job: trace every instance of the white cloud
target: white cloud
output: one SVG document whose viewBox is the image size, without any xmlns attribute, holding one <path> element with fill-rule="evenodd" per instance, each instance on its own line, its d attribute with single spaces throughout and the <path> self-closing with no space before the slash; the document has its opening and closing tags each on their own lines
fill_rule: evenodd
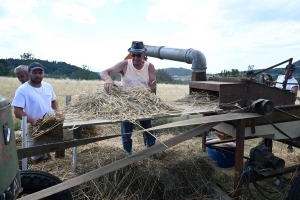
<svg viewBox="0 0 300 200">
<path fill-rule="evenodd" d="M 21 0 L 23 1 L 15 0 L 6 0 L 3 2 L 1 2 L 1 6 L 3 6 L 8 10 L 10 14 L 14 15 L 18 15 L 19 16 L 24 14 L 30 12 L 32 8 L 37 6 L 37 1 L 35 0 Z"/>
<path fill-rule="evenodd" d="M 193 48 L 202 51 L 208 60 L 208 71 L 214 72 L 218 72 L 222 69 L 237 68 L 244 71 L 249 64 L 267 65 L 289 59 L 288 52 L 293 56 L 299 59 L 300 49 L 297 49 L 300 43 L 299 30 L 300 32 L 300 21 L 292 20 L 293 13 L 299 8 L 300 3 L 294 1 L 290 2 L 282 1 L 217 1 L 196 1 L 190 0 L 178 3 L 177 1 L 161 0 L 155 0 L 152 6 L 148 9 L 147 20 L 165 23 L 170 22 L 175 22 L 185 24 L 186 28 L 173 34 L 173 36 L 163 41 L 163 45 L 179 48 Z M 280 14 L 287 18 L 281 18 L 276 16 Z"/>
<path fill-rule="evenodd" d="M 80 5 L 82 6 L 90 8 L 97 8 L 102 7 L 106 4 L 107 0 L 77 0 L 78 3 L 82 4 Z M 76 2 L 76 1 L 69 1 L 69 3 L 73 3 Z"/>
<path fill-rule="evenodd" d="M 69 5 L 61 2 L 60 3 L 56 3 L 52 5 L 52 13 L 55 17 L 64 19 L 68 19 L 77 22 L 82 23 L 86 23 L 91 24 L 95 23 L 96 19 L 93 14 L 91 9 L 84 7 L 79 6 L 81 5 L 73 4 Z"/>
</svg>

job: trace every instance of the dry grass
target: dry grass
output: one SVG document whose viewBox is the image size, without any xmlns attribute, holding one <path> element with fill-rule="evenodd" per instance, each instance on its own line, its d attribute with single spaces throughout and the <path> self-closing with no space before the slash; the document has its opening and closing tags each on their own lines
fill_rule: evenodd
<svg viewBox="0 0 300 200">
<path fill-rule="evenodd" d="M 215 199 L 211 193 L 211 189 L 210 184 L 213 180 L 214 174 L 214 166 L 205 154 L 201 152 L 200 139 L 198 138 L 192 140 L 188 140 L 179 145 L 157 154 L 155 159 L 146 159 L 109 174 L 73 188 L 72 192 L 74 199 L 185 199 L 190 198 Z M 36 165 L 31 165 L 29 169 L 47 171 L 59 177 L 63 180 L 67 180 L 95 169 L 104 166 L 127 156 L 123 149 L 119 138 L 100 142 L 79 147 L 77 172 L 73 174 L 71 165 L 72 159 L 72 150 L 67 150 L 65 159 L 56 159 Z M 141 135 L 135 135 L 133 139 L 133 146 L 135 152 L 143 148 L 143 140 Z M 168 139 L 174 135 L 161 136 L 162 141 Z"/>
</svg>

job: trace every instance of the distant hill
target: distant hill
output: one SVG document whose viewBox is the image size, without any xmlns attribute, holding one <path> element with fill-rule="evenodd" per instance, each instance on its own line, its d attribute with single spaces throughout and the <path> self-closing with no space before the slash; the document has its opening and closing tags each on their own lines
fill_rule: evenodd
<svg viewBox="0 0 300 200">
<path fill-rule="evenodd" d="M 186 69 L 181 67 L 179 68 L 167 68 L 165 69 L 169 75 L 174 76 L 191 76 L 192 70 L 190 69 Z"/>
<path fill-rule="evenodd" d="M 11 76 L 15 76 L 13 72 L 14 68 L 20 65 L 28 65 L 33 62 L 38 62 L 42 64 L 44 66 L 45 70 L 45 75 L 46 77 L 57 78 L 62 78 L 79 79 L 90 80 L 99 79 L 99 74 L 95 72 L 90 71 L 88 66 L 84 65 L 81 68 L 74 65 L 68 64 L 64 62 L 52 61 L 36 59 L 19 59 L 7 58 L 9 59 L 5 59 L 7 63 L 9 63 L 10 74 Z"/>
</svg>

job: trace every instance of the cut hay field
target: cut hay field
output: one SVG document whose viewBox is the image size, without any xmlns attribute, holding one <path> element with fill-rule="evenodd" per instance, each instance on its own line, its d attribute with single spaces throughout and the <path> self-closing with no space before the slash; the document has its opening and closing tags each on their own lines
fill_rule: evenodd
<svg viewBox="0 0 300 200">
<path fill-rule="evenodd" d="M 212 195 L 212 184 L 216 183 L 221 185 L 227 193 L 233 193 L 234 168 L 222 169 L 215 166 L 213 162 L 209 159 L 206 153 L 202 151 L 202 142 L 201 137 L 195 137 L 157 154 L 155 159 L 148 158 L 133 164 L 104 176 L 75 187 L 71 189 L 74 200 L 85 199 L 102 199 L 106 200 L 117 199 L 123 200 L 131 199 L 135 200 L 154 199 L 166 199 L 170 200 L 193 199 L 222 199 L 226 194 Z M 104 166 L 127 156 L 123 149 L 120 137 L 95 143 L 78 147 L 77 168 L 76 173 L 72 172 L 72 157 L 73 149 L 67 149 L 65 158 L 54 159 L 54 152 L 50 161 L 44 162 L 37 165 L 29 165 L 29 169 L 46 171 L 57 176 L 62 180 L 65 181 Z M 88 92 L 92 92 L 101 86 L 101 81 L 83 81 L 69 80 L 45 79 L 45 81 L 50 83 L 53 87 L 58 97 L 58 102 L 62 108 L 65 104 L 65 96 L 70 95 L 74 98 L 83 91 Z M 157 91 L 157 95 L 166 101 L 178 99 L 184 97 L 189 91 L 188 85 L 172 85 L 158 84 Z M 300 150 L 296 148 L 294 153 L 287 153 L 286 145 L 274 141 L 273 151 L 275 155 L 285 160 L 287 166 L 291 166 L 296 164 L 300 164 Z M 278 199 L 284 199 L 290 186 L 290 182 L 295 174 L 291 174 L 282 176 L 282 183 L 279 187 L 274 185 L 275 178 L 259 182 L 264 186 L 274 191 L 279 191 L 283 195 Z M 0 81 L 1 85 L 0 94 L 6 96 L 11 103 L 15 91 L 20 84 L 16 78 L 0 77 Z M 158 137 L 160 141 L 164 141 L 173 137 L 186 130 L 172 128 L 158 133 Z M 109 135 L 120 134 L 120 128 L 118 124 L 113 125 L 103 125 L 98 129 L 102 131 L 100 135 Z M 245 200 L 252 199 L 249 191 L 252 192 L 256 199 L 265 199 L 255 189 L 253 185 L 250 185 L 249 190 L 245 187 L 241 199 Z M 141 134 L 135 134 L 133 137 L 133 151 L 136 152 L 145 148 L 143 138 Z M 245 156 L 249 157 L 250 149 L 256 146 L 261 139 L 245 140 Z M 265 193 L 271 198 L 276 197 L 277 193 L 272 195 Z M 214 131 L 208 137 L 215 137 Z M 18 137 L 18 145 L 20 145 L 20 137 Z"/>
</svg>

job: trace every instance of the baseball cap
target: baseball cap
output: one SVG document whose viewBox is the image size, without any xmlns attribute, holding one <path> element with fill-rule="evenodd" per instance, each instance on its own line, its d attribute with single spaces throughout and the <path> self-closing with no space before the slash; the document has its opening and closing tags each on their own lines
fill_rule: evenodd
<svg viewBox="0 0 300 200">
<path fill-rule="evenodd" d="M 44 67 L 39 63 L 38 62 L 34 62 L 32 63 L 28 66 L 28 70 L 32 71 L 36 69 L 40 69 L 44 71 Z"/>
<path fill-rule="evenodd" d="M 296 67 L 294 64 L 291 64 L 290 69 L 290 71 L 295 71 Z M 285 69 L 286 71 L 289 65 L 287 65 Z"/>
</svg>

